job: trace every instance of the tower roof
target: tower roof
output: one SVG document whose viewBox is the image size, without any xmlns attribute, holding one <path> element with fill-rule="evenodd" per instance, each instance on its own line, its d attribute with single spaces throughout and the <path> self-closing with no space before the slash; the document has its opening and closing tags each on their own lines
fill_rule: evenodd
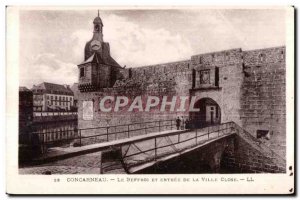
<svg viewBox="0 0 300 200">
<path fill-rule="evenodd" d="M 92 56 L 91 56 L 85 61 L 78 65 L 78 66 L 93 62 L 100 63 L 112 66 L 121 68 L 121 66 L 109 55 L 105 57 L 101 57 L 98 53 L 93 53 Z"/>
<path fill-rule="evenodd" d="M 98 11 L 98 16 L 94 19 L 93 23 L 95 24 L 99 24 L 103 25 L 102 21 L 99 15 L 99 9 Z"/>
</svg>

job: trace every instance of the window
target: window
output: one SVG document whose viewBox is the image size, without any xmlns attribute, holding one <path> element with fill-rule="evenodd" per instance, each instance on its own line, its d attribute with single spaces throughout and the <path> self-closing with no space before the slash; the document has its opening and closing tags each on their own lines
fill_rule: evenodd
<svg viewBox="0 0 300 200">
<path fill-rule="evenodd" d="M 80 69 L 80 77 L 84 77 L 85 76 L 85 72 L 83 67 L 81 68 Z"/>
<path fill-rule="evenodd" d="M 196 71 L 194 68 L 192 71 L 192 88 L 195 88 L 195 84 L 196 80 L 195 81 L 196 77 Z"/>
<path fill-rule="evenodd" d="M 202 64 L 202 57 L 199 57 L 199 64 Z"/>
<path fill-rule="evenodd" d="M 99 32 L 99 25 L 97 25 L 99 24 L 95 25 L 95 31 L 98 32 Z"/>
<path fill-rule="evenodd" d="M 218 87 L 219 87 L 219 69 L 217 66 L 215 69 L 215 86 Z"/>
<path fill-rule="evenodd" d="M 267 130 L 257 130 L 256 134 L 257 132 L 257 139 L 268 139 L 269 140 L 270 139 L 270 135 L 269 132 L 271 131 Z"/>
<path fill-rule="evenodd" d="M 210 70 L 201 70 L 200 73 L 200 84 L 209 84 L 210 82 Z"/>
</svg>

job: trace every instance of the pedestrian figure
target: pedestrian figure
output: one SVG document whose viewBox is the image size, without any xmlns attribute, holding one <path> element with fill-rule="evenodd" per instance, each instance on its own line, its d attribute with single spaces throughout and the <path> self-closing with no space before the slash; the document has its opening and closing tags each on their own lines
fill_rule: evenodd
<svg viewBox="0 0 300 200">
<path fill-rule="evenodd" d="M 181 124 L 181 130 L 184 130 L 185 126 L 185 121 L 183 116 L 182 115 Z"/>
<path fill-rule="evenodd" d="M 177 130 L 179 130 L 179 129 L 181 122 L 180 118 L 178 117 L 177 116 L 176 123 Z"/>
<path fill-rule="evenodd" d="M 189 129 L 190 128 L 189 119 L 186 119 L 185 124 L 185 129 Z"/>
</svg>

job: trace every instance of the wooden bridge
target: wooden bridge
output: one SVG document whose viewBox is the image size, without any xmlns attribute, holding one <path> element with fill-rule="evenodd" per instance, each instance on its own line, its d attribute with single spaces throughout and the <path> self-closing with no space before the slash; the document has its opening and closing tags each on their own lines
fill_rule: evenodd
<svg viewBox="0 0 300 200">
<path fill-rule="evenodd" d="M 104 142 L 77 147 L 61 148 L 59 152 L 48 153 L 35 160 L 38 163 L 52 162 L 57 160 L 64 159 L 81 155 L 98 152 L 101 158 L 100 173 L 107 173 L 112 169 L 118 167 L 123 169 L 125 173 L 157 173 L 157 169 L 164 165 L 168 165 L 169 162 L 193 155 L 196 155 L 194 161 L 200 162 L 191 164 L 196 165 L 205 163 L 210 168 L 213 173 L 218 173 L 222 164 L 229 168 L 236 168 L 242 172 L 285 172 L 285 159 L 282 158 L 240 127 L 235 122 L 229 122 L 199 129 L 179 130 L 174 130 L 172 123 L 166 126 L 170 126 L 169 130 L 163 130 L 159 121 L 159 131 L 140 135 L 130 135 L 128 129 L 124 138 L 118 138 L 115 134 L 125 134 L 121 131 L 116 131 L 112 133 L 107 132 L 103 134 L 94 135 L 94 137 L 104 137 L 108 139 Z M 109 140 L 110 135 L 115 135 L 113 140 Z M 113 157 L 115 162 L 110 162 Z M 83 140 L 80 136 L 78 139 Z"/>
</svg>

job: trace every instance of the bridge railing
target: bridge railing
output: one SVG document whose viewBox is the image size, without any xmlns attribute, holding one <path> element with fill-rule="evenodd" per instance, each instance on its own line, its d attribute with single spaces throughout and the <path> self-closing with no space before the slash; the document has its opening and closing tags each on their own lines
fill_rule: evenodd
<svg viewBox="0 0 300 200">
<path fill-rule="evenodd" d="M 139 123 L 124 124 L 120 125 L 110 126 L 104 126 L 91 128 L 68 130 L 49 131 L 39 132 L 34 132 L 29 135 L 29 141 L 32 141 L 32 137 L 33 138 L 38 138 L 33 140 L 35 144 L 38 139 L 42 150 L 42 153 L 46 153 L 47 147 L 59 143 L 65 143 L 73 141 L 73 146 L 79 146 L 96 143 L 107 142 L 115 140 L 133 137 L 139 135 L 143 135 L 154 132 L 162 132 L 162 131 L 175 129 L 175 120 L 161 120 L 157 121 L 154 121 Z"/>
<path fill-rule="evenodd" d="M 182 152 L 183 150 L 192 148 L 204 143 L 212 139 L 215 139 L 229 134 L 234 133 L 234 122 L 228 122 L 222 124 L 209 126 L 204 128 L 196 129 L 192 129 L 184 131 L 178 131 L 160 135 L 155 135 L 139 139 L 138 139 L 133 142 L 124 143 L 121 147 L 123 166 L 127 171 L 130 166 L 131 167 L 145 163 L 151 161 L 155 161 L 164 156 L 171 154 Z"/>
<path fill-rule="evenodd" d="M 78 129 L 79 138 L 79 146 L 91 143 L 95 143 L 112 141 L 122 139 L 128 138 L 140 135 L 145 135 L 149 133 L 155 132 L 159 132 L 167 130 L 171 130 L 173 129 L 175 125 L 174 120 L 161 120 L 157 121 L 153 121 L 138 123 L 134 123 L 126 124 L 111 126 L 98 127 L 94 128 Z M 90 140 L 95 140 L 91 142 Z"/>
</svg>

